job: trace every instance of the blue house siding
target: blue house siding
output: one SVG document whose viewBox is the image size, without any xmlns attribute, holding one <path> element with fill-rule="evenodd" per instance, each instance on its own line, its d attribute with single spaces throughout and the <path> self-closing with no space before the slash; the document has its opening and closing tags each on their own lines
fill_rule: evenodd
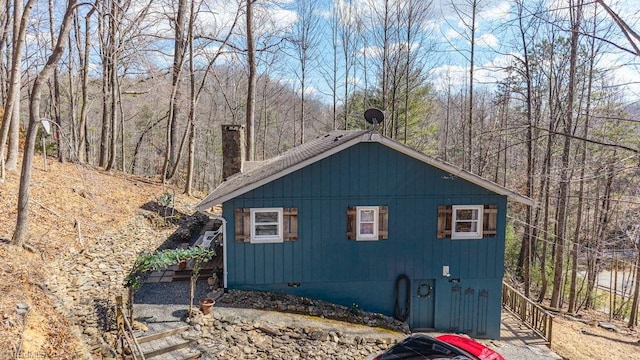
<svg viewBox="0 0 640 360">
<path fill-rule="evenodd" d="M 503 275 L 506 198 L 377 143 L 360 143 L 223 203 L 223 215 L 228 222 L 228 288 L 277 291 L 326 300 L 349 306 L 356 302 L 361 309 L 393 315 L 395 298 L 394 287 L 396 276 L 406 274 L 412 281 L 430 279 L 433 284 L 433 318 L 431 322 L 436 329 L 466 331 L 475 336 L 499 338 L 501 281 Z M 235 227 L 234 208 L 298 207 L 298 240 L 276 244 L 236 243 L 233 231 Z M 497 236 L 474 240 L 437 239 L 437 206 L 456 205 L 498 205 Z M 347 206 L 389 206 L 389 239 L 376 241 L 362 241 L 346 240 Z M 450 267 L 451 278 L 441 276 L 444 264 Z M 299 283 L 299 287 L 289 287 L 288 283 Z"/>
</svg>

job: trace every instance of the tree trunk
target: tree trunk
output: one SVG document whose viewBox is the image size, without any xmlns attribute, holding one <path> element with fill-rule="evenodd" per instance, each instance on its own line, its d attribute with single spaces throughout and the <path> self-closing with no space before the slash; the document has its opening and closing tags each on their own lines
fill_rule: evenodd
<svg viewBox="0 0 640 360">
<path fill-rule="evenodd" d="M 544 199 L 542 209 L 544 210 L 543 219 L 543 226 L 542 230 L 543 238 L 543 242 L 541 254 L 541 261 L 540 265 L 541 271 L 541 282 L 540 291 L 538 297 L 538 302 L 542 302 L 545 298 L 548 286 L 548 281 L 546 272 L 547 262 L 547 251 L 549 240 L 549 219 L 550 197 L 550 181 L 551 173 L 552 151 L 552 145 L 554 141 L 554 137 L 551 133 L 547 139 L 545 159 L 544 160 L 540 187 L 540 191 Z M 555 127 L 553 123 L 554 115 L 551 110 L 549 118 L 551 122 L 548 127 L 555 132 Z"/>
<path fill-rule="evenodd" d="M 636 236 L 636 245 L 637 257 L 635 266 L 636 270 L 635 278 L 634 291 L 629 320 L 628 326 L 632 329 L 636 326 L 638 318 L 638 312 L 640 292 L 640 229 L 638 229 Z"/>
<path fill-rule="evenodd" d="M 73 12 L 78 0 L 68 0 L 56 44 L 46 64 L 34 80 L 31 92 L 29 106 L 29 122 L 27 131 L 18 198 L 16 227 L 12 239 L 12 243 L 17 246 L 23 246 L 28 235 L 29 227 L 29 206 L 31 169 L 34 156 L 38 125 L 40 124 L 40 104 L 43 87 L 51 76 L 59 61 L 63 53 L 71 26 Z"/>
<path fill-rule="evenodd" d="M 80 118 L 78 128 L 79 138 L 78 151 L 77 155 L 81 163 L 82 162 L 91 162 L 89 151 L 89 146 L 87 140 L 87 116 L 89 99 L 88 96 L 88 83 L 89 61 L 89 55 L 91 47 L 91 39 L 90 22 L 91 17 L 97 8 L 93 5 L 92 7 L 85 16 L 85 38 L 83 51 L 80 51 L 80 45 L 78 45 L 79 54 L 83 54 L 79 56 L 81 71 L 82 82 L 81 80 L 82 101 L 79 118 Z"/>
<path fill-rule="evenodd" d="M 381 99 L 382 109 L 387 115 L 388 103 L 388 81 L 389 77 L 388 72 L 389 48 L 389 1 L 385 0 L 384 2 L 383 19 L 383 25 L 382 29 L 383 33 L 382 52 L 381 79 Z M 383 134 L 386 134 L 386 124 L 382 123 Z M 390 124 L 393 122 L 389 121 L 387 122 Z M 392 137 L 392 132 L 390 131 L 391 135 Z"/>
<path fill-rule="evenodd" d="M 108 27 L 105 23 L 107 16 L 110 12 L 110 7 L 107 1 L 103 1 L 99 3 L 102 11 L 99 14 L 98 31 L 101 35 L 100 40 L 102 64 L 102 119 L 99 161 L 99 166 L 106 167 L 109 159 L 110 128 L 109 115 L 109 96 L 110 68 L 111 50 L 107 39 L 109 38 Z"/>
<path fill-rule="evenodd" d="M 194 177 L 195 149 L 195 117 L 196 97 L 195 84 L 194 53 L 193 44 L 195 13 L 195 8 L 194 1 L 190 2 L 189 20 L 187 40 L 189 51 L 189 94 L 190 102 L 188 124 L 188 152 L 187 175 L 184 194 L 191 196 L 192 192 L 192 185 Z"/>
<path fill-rule="evenodd" d="M 518 3 L 518 14 L 520 34 L 523 48 L 523 55 L 524 75 L 526 83 L 526 115 L 527 119 L 526 144 L 527 154 L 526 175 L 527 177 L 525 195 L 530 198 L 533 193 L 533 180 L 534 174 L 533 151 L 533 143 L 532 128 L 533 124 L 532 107 L 533 100 L 532 95 L 532 88 L 531 73 L 529 63 L 528 44 L 525 38 L 525 28 L 523 22 L 523 4 Z M 523 275 L 524 281 L 524 289 L 525 297 L 529 298 L 530 294 L 530 277 L 532 238 L 533 227 L 531 226 L 533 211 L 532 207 L 528 206 L 526 212 L 525 223 L 526 223 L 520 250 L 519 265 L 523 265 L 524 271 Z"/>
<path fill-rule="evenodd" d="M 579 37 L 579 33 L 582 14 L 582 0 L 578 0 L 578 4 L 571 9 L 572 30 L 568 85 L 564 129 L 563 128 L 564 138 L 562 156 L 562 167 L 560 173 L 560 180 L 558 196 L 557 215 L 558 222 L 556 227 L 554 251 L 555 255 L 554 274 L 554 281 L 550 305 L 557 308 L 560 304 L 560 295 L 563 284 L 564 244 L 567 219 L 568 198 L 570 182 L 569 173 L 570 160 L 571 138 L 573 131 L 573 125 L 576 73 L 577 54 Z"/>
<path fill-rule="evenodd" d="M 106 166 L 107 171 L 112 170 L 115 164 L 118 133 L 118 89 L 117 91 L 118 83 L 117 77 L 118 75 L 118 50 L 116 47 L 118 43 L 117 35 L 120 16 L 120 9 L 115 0 L 112 0 L 110 4 L 109 23 L 108 29 L 110 54 L 108 64 L 109 68 L 108 77 L 108 91 L 110 95 L 109 110 L 110 133 L 109 152 L 108 162 Z"/>
<path fill-rule="evenodd" d="M 473 162 L 472 158 L 474 153 L 473 150 L 473 115 L 474 101 L 473 97 L 474 93 L 474 60 L 476 24 L 477 1 L 473 0 L 472 3 L 470 31 L 470 51 L 469 58 L 470 62 L 469 77 L 469 98 L 467 120 L 467 138 L 466 147 L 467 149 L 466 154 L 465 169 L 472 172 L 472 166 Z"/>
<path fill-rule="evenodd" d="M 4 62 L 8 60 L 5 53 L 8 36 L 10 32 L 11 21 L 10 20 L 11 1 L 7 0 L 0 0 L 0 22 L 1 29 L 0 32 L 0 68 L 7 69 L 10 67 Z M 0 71 L 0 99 L 6 99 L 8 90 L 7 85 L 10 81 L 7 77 L 8 73 L 5 71 Z M 0 118 L 0 128 L 2 123 L 4 115 L 4 107 Z"/>
<path fill-rule="evenodd" d="M 10 81 L 3 122 L 0 131 L 0 160 L 4 160 L 6 154 L 7 158 L 5 165 L 7 170 L 14 171 L 17 166 L 20 106 L 21 70 L 23 50 L 25 41 L 27 22 L 34 4 L 34 0 L 28 0 L 23 8 L 23 0 L 14 0 L 13 39 Z M 8 152 L 5 153 L 5 144 L 7 144 L 8 139 Z"/>
<path fill-rule="evenodd" d="M 186 42 L 184 37 L 185 31 L 187 4 L 186 0 L 179 0 L 177 12 L 175 20 L 174 47 L 174 53 L 172 71 L 172 83 L 166 139 L 165 159 L 162 172 L 163 182 L 173 177 L 179 161 L 178 148 L 178 134 L 179 118 L 181 114 L 182 106 L 181 101 L 182 97 L 181 84 L 181 79 L 184 62 L 186 46 Z"/>
<path fill-rule="evenodd" d="M 571 268 L 570 291 L 569 297 L 568 312 L 572 313 L 576 310 L 577 294 L 577 281 L 578 251 L 580 246 L 582 245 L 580 233 L 581 233 L 585 176 L 587 151 L 587 144 L 584 140 L 581 145 L 579 184 L 578 199 L 576 219 L 576 224 L 572 249 L 571 254 L 572 267 Z M 594 74 L 595 56 L 595 36 L 597 21 L 597 16 L 593 16 L 593 35 L 590 40 L 590 46 L 589 67 L 587 89 L 586 100 L 585 117 L 582 134 L 582 138 L 586 140 L 589 130 L 589 125 L 591 110 L 592 87 Z"/>
<path fill-rule="evenodd" d="M 255 135 L 255 131 L 254 127 L 255 123 L 256 83 L 256 76 L 255 47 L 253 35 L 253 2 L 256 0 L 246 0 L 246 26 L 247 48 L 248 74 L 247 94 L 246 103 L 246 149 L 245 160 L 250 161 L 254 160 Z"/>
<path fill-rule="evenodd" d="M 51 95 L 51 99 L 50 103 L 53 107 L 53 117 L 52 121 L 57 124 L 52 131 L 59 136 L 55 136 L 57 148 L 57 154 L 58 160 L 62 163 L 66 163 L 66 155 L 63 148 L 62 129 L 62 123 L 60 113 L 60 85 L 58 68 L 56 67 L 53 74 L 53 81 Z M 55 46 L 54 11 L 54 7 L 53 0 L 48 0 L 49 21 L 49 26 L 51 46 Z"/>
<path fill-rule="evenodd" d="M 77 102 L 76 104 L 77 96 L 74 78 L 77 71 L 73 65 L 73 47 L 71 44 L 72 40 L 71 33 L 68 40 L 69 46 L 69 50 L 68 54 L 69 64 L 67 72 L 67 76 L 69 96 L 69 108 L 68 106 L 70 127 L 69 125 L 70 132 L 68 141 L 70 161 L 77 161 L 78 143 L 78 135 L 77 131 L 78 127 L 77 120 Z M 73 20 L 75 25 L 77 22 L 77 12 L 75 12 Z"/>
</svg>

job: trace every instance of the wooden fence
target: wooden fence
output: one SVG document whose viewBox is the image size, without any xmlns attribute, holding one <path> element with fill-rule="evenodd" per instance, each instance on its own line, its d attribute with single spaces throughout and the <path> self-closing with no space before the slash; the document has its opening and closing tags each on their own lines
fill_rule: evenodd
<svg viewBox="0 0 640 360">
<path fill-rule="evenodd" d="M 553 322 L 553 315 L 534 302 L 526 297 L 511 286 L 503 282 L 502 301 L 502 306 L 521 320 L 537 334 L 544 339 L 549 347 L 551 347 Z"/>
<path fill-rule="evenodd" d="M 134 334 L 126 312 L 123 306 L 123 301 L 122 296 L 116 296 L 116 319 L 118 330 L 118 342 L 115 346 L 119 346 L 121 351 L 124 353 L 126 348 L 130 350 L 132 358 L 135 360 L 139 359 L 144 360 L 146 359 Z"/>
</svg>

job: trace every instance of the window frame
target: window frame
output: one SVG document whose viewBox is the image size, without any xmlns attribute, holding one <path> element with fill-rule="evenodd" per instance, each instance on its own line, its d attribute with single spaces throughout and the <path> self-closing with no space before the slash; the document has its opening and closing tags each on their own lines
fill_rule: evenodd
<svg viewBox="0 0 640 360">
<path fill-rule="evenodd" d="M 250 213 L 251 243 L 263 244 L 270 243 L 283 243 L 284 239 L 283 214 L 283 208 L 251 208 Z M 276 212 L 278 216 L 278 220 L 274 223 L 275 222 L 265 223 L 258 223 L 261 224 L 277 225 L 278 235 L 256 235 L 256 226 L 258 225 L 255 220 L 256 218 L 256 213 L 263 213 L 265 212 Z"/>
<path fill-rule="evenodd" d="M 356 206 L 356 241 L 379 241 L 379 206 Z M 373 224 L 373 230 L 372 234 L 361 234 L 361 211 L 374 211 Z M 367 221 L 366 223 L 372 223 L 368 221 Z"/>
<path fill-rule="evenodd" d="M 451 226 L 451 239 L 483 239 L 484 222 L 483 218 L 484 212 L 484 205 L 452 205 Z M 467 219 L 457 220 L 457 210 L 476 210 L 478 215 L 477 219 Z M 476 231 L 460 232 L 456 231 L 456 224 L 459 222 L 476 222 Z"/>
</svg>

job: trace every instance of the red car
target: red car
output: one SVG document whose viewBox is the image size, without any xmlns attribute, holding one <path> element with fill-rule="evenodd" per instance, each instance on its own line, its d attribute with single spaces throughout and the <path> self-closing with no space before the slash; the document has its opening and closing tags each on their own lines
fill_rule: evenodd
<svg viewBox="0 0 640 360">
<path fill-rule="evenodd" d="M 373 360 L 392 360 L 409 359 L 413 360 L 434 359 L 475 360 L 503 360 L 505 359 L 494 351 L 470 339 L 455 335 L 442 335 L 437 338 L 433 338 L 423 334 L 413 334 L 393 346 L 383 353 L 376 356 Z"/>
<path fill-rule="evenodd" d="M 502 356 L 493 350 L 471 339 L 457 335 L 453 334 L 446 334 L 435 337 L 439 340 L 464 350 L 472 354 L 482 360 L 505 360 Z"/>
</svg>

